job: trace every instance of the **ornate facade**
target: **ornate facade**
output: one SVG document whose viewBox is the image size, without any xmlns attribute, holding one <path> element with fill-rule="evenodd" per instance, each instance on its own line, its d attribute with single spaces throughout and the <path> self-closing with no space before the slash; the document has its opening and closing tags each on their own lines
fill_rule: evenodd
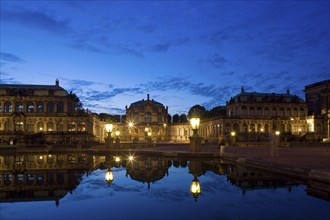
<svg viewBox="0 0 330 220">
<path fill-rule="evenodd" d="M 75 102 L 70 94 L 59 85 L 59 81 L 57 79 L 55 85 L 24 85 L 0 84 L 0 139 L 3 141 L 32 142 L 33 144 L 42 142 L 59 143 L 85 142 L 92 141 L 99 141 L 104 139 L 104 124 L 88 112 L 78 115 L 75 110 Z"/>
<path fill-rule="evenodd" d="M 168 134 L 166 133 L 167 125 L 168 112 L 168 108 L 162 104 L 152 99 L 150 100 L 149 93 L 147 96 L 147 100 L 142 99 L 141 101 L 133 102 L 128 108 L 126 105 L 126 119 L 128 130 L 126 128 L 126 132 L 125 139 L 128 140 L 146 140 L 148 137 L 148 133 L 151 134 L 151 138 L 155 140 L 166 140 Z M 123 129 L 124 133 L 125 135 L 125 129 Z"/>
<path fill-rule="evenodd" d="M 313 131 L 314 133 L 321 134 L 323 138 L 330 140 L 330 80 L 327 80 L 316 83 L 305 86 L 305 94 L 306 100 L 308 107 L 308 120 L 307 118 L 309 130 Z"/>
</svg>

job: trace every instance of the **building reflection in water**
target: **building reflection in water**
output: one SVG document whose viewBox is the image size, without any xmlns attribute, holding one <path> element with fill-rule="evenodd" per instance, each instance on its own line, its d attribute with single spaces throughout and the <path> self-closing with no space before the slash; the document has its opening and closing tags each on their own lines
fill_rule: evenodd
<svg viewBox="0 0 330 220">
<path fill-rule="evenodd" d="M 106 154 L 108 155 L 93 155 L 85 151 L 77 152 L 43 152 L 25 153 L 13 152 L 0 155 L 0 202 L 49 201 L 54 201 L 58 207 L 60 201 L 68 192 L 71 193 L 79 185 L 84 175 L 88 176 L 92 172 L 97 169 L 106 170 L 103 177 L 109 186 L 115 181 L 116 177 L 112 170 L 114 168 L 122 168 L 126 169 L 126 176 L 135 181 L 146 183 L 148 190 L 155 181 L 161 181 L 164 177 L 169 175 L 169 169 L 173 164 L 173 169 L 180 167 L 184 168 L 188 167 L 192 178 L 190 187 L 190 192 L 196 201 L 202 192 L 203 184 L 201 177 L 207 172 L 212 172 L 218 175 L 226 175 L 228 181 L 242 190 L 243 196 L 248 190 L 286 188 L 289 190 L 297 185 L 296 181 L 280 178 L 272 174 L 248 169 L 245 167 L 231 163 L 227 163 L 221 160 L 192 160 L 173 158 L 164 158 L 140 156 Z M 310 181 L 308 182 L 298 182 L 306 185 L 308 194 L 322 199 L 329 200 L 330 196 L 329 187 L 319 182 Z"/>
</svg>

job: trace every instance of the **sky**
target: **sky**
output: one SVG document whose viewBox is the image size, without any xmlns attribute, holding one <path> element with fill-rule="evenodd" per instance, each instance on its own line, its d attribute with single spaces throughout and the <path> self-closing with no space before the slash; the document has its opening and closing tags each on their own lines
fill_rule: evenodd
<svg viewBox="0 0 330 220">
<path fill-rule="evenodd" d="M 68 91 L 75 92 L 82 102 L 84 107 L 96 113 L 125 114 L 125 106 L 146 98 L 149 93 L 151 98 L 166 105 L 170 114 L 178 114 L 187 113 L 192 106 L 199 104 L 209 109 L 226 103 L 232 97 L 238 94 L 243 85 L 246 92 L 286 93 L 287 89 L 304 99 L 304 86 L 330 78 L 329 67 L 330 58 L 329 33 L 329 1 L 99 1 L 53 1 L 49 0 L 39 1 L 12 1 L 0 0 L 0 84 L 31 84 L 54 85 L 57 78 L 61 86 Z"/>
</svg>

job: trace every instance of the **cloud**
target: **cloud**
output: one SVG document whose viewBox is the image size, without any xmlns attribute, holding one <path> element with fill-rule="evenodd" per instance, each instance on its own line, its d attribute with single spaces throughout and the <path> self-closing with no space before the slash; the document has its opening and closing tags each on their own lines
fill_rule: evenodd
<svg viewBox="0 0 330 220">
<path fill-rule="evenodd" d="M 39 11 L 30 11 L 21 9 L 21 10 L 12 11 L 4 10 L 0 11 L 2 12 L 1 18 L 5 21 L 14 22 L 29 27 L 37 28 L 42 30 L 46 30 L 57 33 L 58 34 L 65 34 L 70 32 L 69 30 L 71 29 L 69 25 L 68 21 L 60 20 L 53 17 L 52 16 Z"/>
<path fill-rule="evenodd" d="M 0 60 L 5 61 L 12 62 L 16 62 L 20 63 L 25 62 L 23 59 L 18 56 L 14 54 L 2 52 L 0 52 Z"/>
<path fill-rule="evenodd" d="M 201 63 L 205 63 L 210 65 L 216 69 L 218 69 L 223 68 L 224 64 L 228 63 L 227 62 L 227 58 L 226 60 L 224 57 L 217 53 L 215 53 L 211 55 L 207 58 L 203 58 L 198 61 Z M 231 73 L 230 71 L 229 73 Z"/>
<path fill-rule="evenodd" d="M 165 42 L 167 43 L 161 43 L 151 46 L 151 51 L 154 52 L 166 52 L 170 47 L 171 46 L 169 42 Z"/>
</svg>

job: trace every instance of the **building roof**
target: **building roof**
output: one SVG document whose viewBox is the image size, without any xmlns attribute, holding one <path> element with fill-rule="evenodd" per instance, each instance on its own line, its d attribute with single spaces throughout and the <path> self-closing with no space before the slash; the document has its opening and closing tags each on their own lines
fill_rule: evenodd
<svg viewBox="0 0 330 220">
<path fill-rule="evenodd" d="M 244 87 L 242 87 L 240 93 L 230 99 L 229 103 L 238 102 L 275 102 L 298 103 L 304 103 L 305 101 L 301 98 L 300 98 L 296 95 L 292 95 L 288 89 L 286 93 L 268 93 L 250 92 L 246 92 L 244 91 Z"/>
<path fill-rule="evenodd" d="M 147 100 L 142 99 L 142 100 L 132 103 L 131 102 L 130 108 L 133 107 L 142 107 L 148 103 L 151 103 L 153 106 L 158 107 L 164 107 L 164 105 L 159 102 L 156 101 L 152 99 L 151 101 L 150 98 L 149 93 L 147 96 Z"/>
</svg>

